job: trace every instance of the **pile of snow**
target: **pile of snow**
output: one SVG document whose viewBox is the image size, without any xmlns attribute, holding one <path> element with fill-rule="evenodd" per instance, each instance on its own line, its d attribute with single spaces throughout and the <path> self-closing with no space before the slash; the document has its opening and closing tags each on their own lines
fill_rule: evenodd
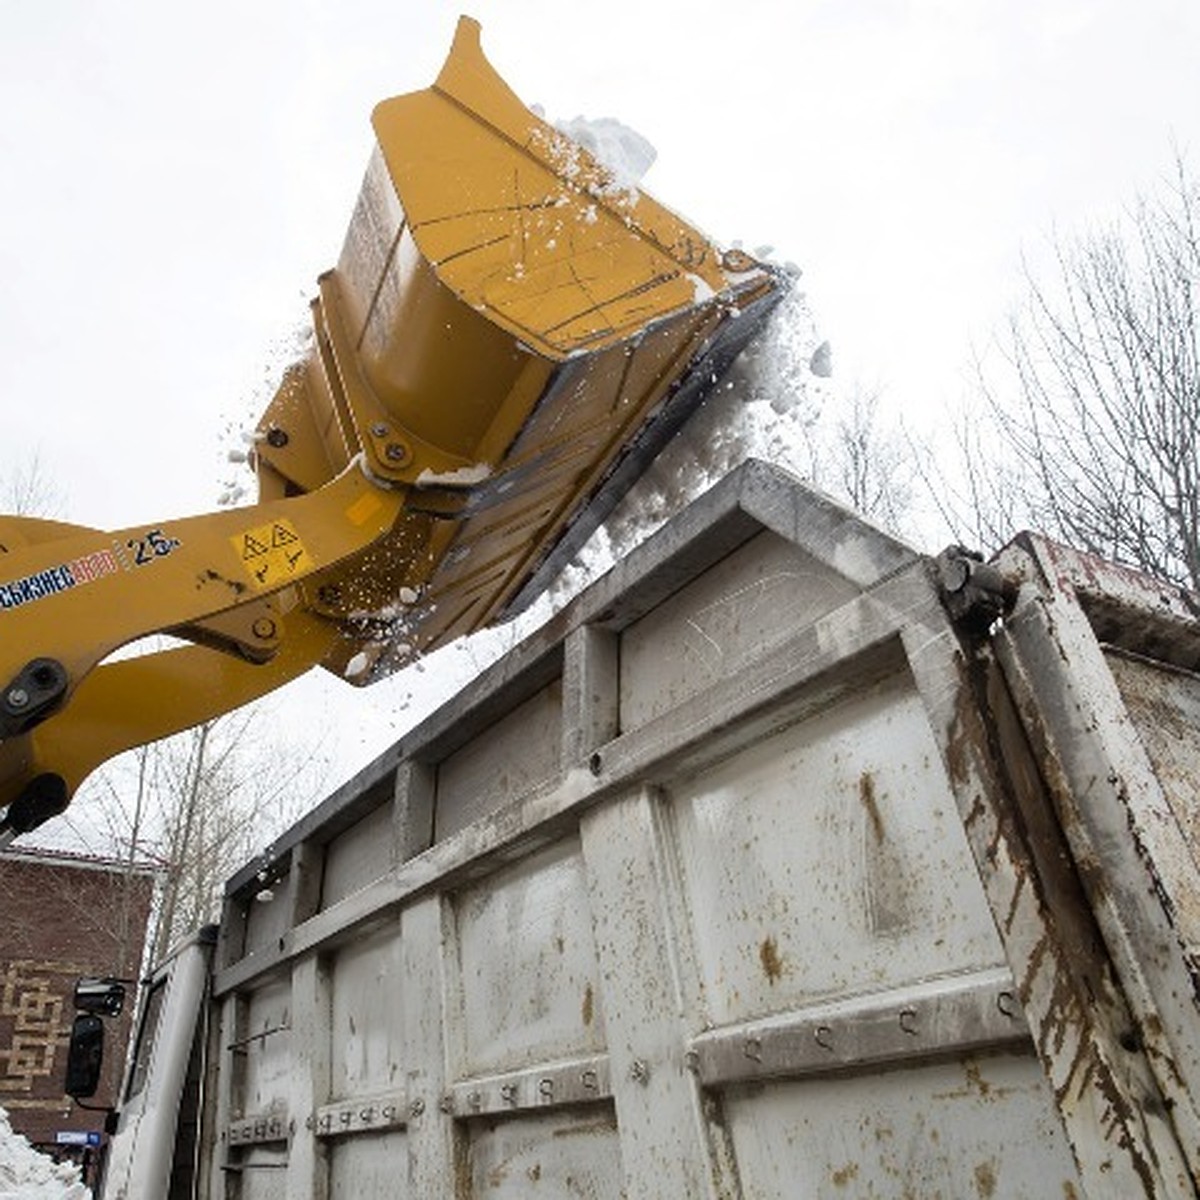
<svg viewBox="0 0 1200 1200">
<path fill-rule="evenodd" d="M 758 337 L 746 348 L 704 404 L 650 466 L 555 584 L 550 602 L 556 609 L 741 463 L 753 457 L 781 466 L 804 479 L 813 479 L 818 452 L 813 431 L 832 398 L 829 344 L 821 340 L 796 268 L 787 266 L 793 285 Z"/>
<path fill-rule="evenodd" d="M 13 1131 L 5 1110 L 0 1107 L 0 1200 L 88 1200 L 91 1192 L 80 1182 L 78 1168 L 70 1164 L 59 1164 L 33 1149 L 25 1138 Z"/>
<path fill-rule="evenodd" d="M 613 118 L 590 119 L 579 116 L 567 121 L 556 121 L 555 128 L 573 142 L 585 148 L 612 175 L 611 190 L 617 192 L 634 192 L 657 157 L 657 151 L 649 140 L 632 128 Z"/>
<path fill-rule="evenodd" d="M 592 118 L 578 116 L 569 120 L 554 120 L 550 131 L 534 130 L 533 140 L 548 157 L 556 174 L 569 183 L 586 188 L 591 195 L 631 207 L 638 201 L 640 182 L 657 157 L 657 151 L 649 140 L 632 128 L 612 117 Z M 545 120 L 545 114 L 539 105 L 534 105 L 532 111 Z M 592 163 L 601 167 L 602 179 L 598 181 Z"/>
<path fill-rule="evenodd" d="M 805 293 L 799 285 L 800 269 L 788 263 L 780 267 L 790 278 L 791 287 L 758 338 L 745 349 L 717 389 L 636 484 L 553 587 L 550 602 L 555 609 L 745 459 L 756 458 L 777 464 L 811 481 L 819 453 L 811 433 L 834 395 L 827 381 L 832 374 L 831 346 L 821 339 Z M 655 147 L 639 133 L 614 118 L 555 120 L 554 129 L 570 142 L 557 148 L 558 168 L 569 179 L 578 162 L 574 146 L 582 146 L 613 178 L 606 192 L 623 193 L 636 202 L 638 184 L 657 157 Z M 755 256 L 769 261 L 772 250 L 764 247 Z"/>
</svg>

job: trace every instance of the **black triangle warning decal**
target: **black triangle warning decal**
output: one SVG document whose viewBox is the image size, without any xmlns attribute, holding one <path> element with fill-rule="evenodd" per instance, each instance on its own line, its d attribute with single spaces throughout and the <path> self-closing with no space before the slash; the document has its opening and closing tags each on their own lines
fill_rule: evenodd
<svg viewBox="0 0 1200 1200">
<path fill-rule="evenodd" d="M 243 560 L 247 560 L 268 553 L 271 548 L 248 532 L 244 537 L 242 556 Z"/>
<path fill-rule="evenodd" d="M 297 541 L 298 537 L 284 525 L 277 523 L 273 526 L 272 533 L 272 537 L 271 548 L 274 549 L 288 544 Z"/>
<path fill-rule="evenodd" d="M 301 538 L 289 521 L 281 518 L 273 522 L 260 525 L 250 530 L 240 532 L 229 539 L 240 558 L 253 586 L 259 589 L 282 587 L 288 580 L 304 575 L 314 569 L 314 564 L 306 551 Z"/>
</svg>

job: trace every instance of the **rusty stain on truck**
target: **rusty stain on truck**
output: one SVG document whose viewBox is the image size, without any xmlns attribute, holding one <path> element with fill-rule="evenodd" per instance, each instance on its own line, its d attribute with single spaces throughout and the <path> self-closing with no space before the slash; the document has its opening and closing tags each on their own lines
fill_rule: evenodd
<svg viewBox="0 0 1200 1200">
<path fill-rule="evenodd" d="M 947 767 L 959 791 L 972 795 L 964 820 L 985 881 L 1007 893 L 1001 906 L 1019 996 L 1063 1117 L 1090 1126 L 1096 1115 L 1104 1144 L 1119 1148 L 1145 1196 L 1159 1195 L 1146 1117 L 1155 1107 L 1144 1061 L 1132 1062 L 1131 1019 L 1102 950 L 1104 943 L 1089 902 L 1082 875 L 1097 895 L 1105 886 L 1102 866 L 1073 856 L 1060 821 L 1070 807 L 1054 800 L 1068 790 L 1053 756 L 1028 740 L 1040 729 L 1043 717 L 1032 697 L 1013 694 L 989 643 L 975 642 L 957 662 L 963 682 L 947 747 Z M 1029 922 L 1029 908 L 1035 906 L 1042 933 L 1028 942 L 1020 936 L 1019 925 Z M 1097 1172 L 1104 1173 L 1109 1162 L 1099 1146 Z M 1142 1105 L 1136 1107 L 1128 1089 L 1131 1083 Z M 978 836 L 991 826 L 985 842 Z M 1027 948 L 1012 955 L 1023 940 Z"/>
<path fill-rule="evenodd" d="M 869 819 L 870 827 L 877 841 L 882 842 L 885 838 L 885 831 L 882 818 L 876 798 L 874 780 L 870 772 L 864 771 L 861 775 L 859 781 L 859 795 Z"/>
<path fill-rule="evenodd" d="M 768 936 L 762 942 L 759 948 L 759 957 L 763 972 L 770 984 L 774 985 L 781 977 L 784 971 L 784 963 L 779 953 L 776 941 L 773 936 Z"/>
<path fill-rule="evenodd" d="M 997 1181 L 995 1167 L 991 1160 L 977 1165 L 974 1173 L 976 1189 L 981 1200 L 989 1200 L 996 1195 L 996 1185 Z"/>
</svg>

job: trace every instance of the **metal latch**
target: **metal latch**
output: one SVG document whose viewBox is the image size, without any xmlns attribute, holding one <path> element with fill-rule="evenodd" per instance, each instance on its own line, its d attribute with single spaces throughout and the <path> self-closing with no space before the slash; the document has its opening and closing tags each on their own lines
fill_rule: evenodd
<svg viewBox="0 0 1200 1200">
<path fill-rule="evenodd" d="M 950 546 L 935 558 L 935 563 L 940 594 L 952 622 L 966 633 L 978 636 L 986 635 L 997 621 L 1011 611 L 1017 596 L 1017 586 L 995 567 L 983 562 L 982 556 L 961 546 Z"/>
</svg>

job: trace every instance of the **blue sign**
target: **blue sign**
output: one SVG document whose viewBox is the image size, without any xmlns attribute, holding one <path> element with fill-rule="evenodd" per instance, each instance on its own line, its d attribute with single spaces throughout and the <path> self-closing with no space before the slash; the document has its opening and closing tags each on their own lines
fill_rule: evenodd
<svg viewBox="0 0 1200 1200">
<path fill-rule="evenodd" d="M 101 1134 L 97 1131 L 60 1131 L 56 1132 L 56 1144 L 98 1147 L 101 1142 Z"/>
</svg>

